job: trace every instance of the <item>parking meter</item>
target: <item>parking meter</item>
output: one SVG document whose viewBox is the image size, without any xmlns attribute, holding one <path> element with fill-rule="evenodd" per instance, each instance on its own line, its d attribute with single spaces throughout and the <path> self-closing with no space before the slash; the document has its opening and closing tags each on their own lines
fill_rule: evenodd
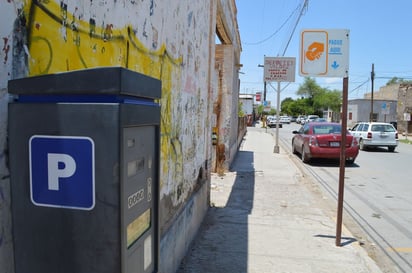
<svg viewBox="0 0 412 273">
<path fill-rule="evenodd" d="M 15 273 L 94 273 L 134 273 L 158 272 L 159 238 L 158 218 L 160 106 L 156 101 L 161 97 L 161 81 L 120 67 L 99 68 L 26 78 L 9 81 L 8 92 L 17 96 L 15 101 L 9 105 L 9 140 Z"/>
</svg>

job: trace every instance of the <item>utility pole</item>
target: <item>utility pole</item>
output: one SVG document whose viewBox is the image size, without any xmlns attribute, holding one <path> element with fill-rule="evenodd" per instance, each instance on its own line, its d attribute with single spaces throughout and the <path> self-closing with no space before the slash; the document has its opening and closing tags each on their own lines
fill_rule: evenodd
<svg viewBox="0 0 412 273">
<path fill-rule="evenodd" d="M 264 81 L 264 90 L 263 97 L 263 101 L 266 102 L 266 97 L 267 87 L 267 83 L 268 82 Z"/>
<path fill-rule="evenodd" d="M 264 79 L 264 87 L 263 100 L 264 104 L 266 101 L 267 86 L 267 83 Z M 264 65 L 258 64 L 258 67 L 260 67 L 264 68 Z"/>
<path fill-rule="evenodd" d="M 370 118 L 370 122 L 371 122 L 375 121 L 373 119 L 373 115 L 374 111 L 373 108 L 374 92 L 374 81 L 375 75 L 374 68 L 374 64 L 372 64 L 371 79 L 371 107 Z"/>
</svg>

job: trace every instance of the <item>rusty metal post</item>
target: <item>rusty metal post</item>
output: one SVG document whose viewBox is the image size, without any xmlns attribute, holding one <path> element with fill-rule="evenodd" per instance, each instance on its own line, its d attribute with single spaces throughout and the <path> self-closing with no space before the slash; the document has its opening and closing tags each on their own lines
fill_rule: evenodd
<svg viewBox="0 0 412 273">
<path fill-rule="evenodd" d="M 371 105 L 370 116 L 370 120 L 368 121 L 372 122 L 375 121 L 373 117 L 374 117 L 374 111 L 373 107 L 374 101 L 374 79 L 375 75 L 374 68 L 374 64 L 372 64 L 371 79 Z"/>
<path fill-rule="evenodd" d="M 341 135 L 341 139 L 340 162 L 339 181 L 338 200 L 337 217 L 336 236 L 336 246 L 341 246 L 342 219 L 343 210 L 344 190 L 345 167 L 346 159 L 345 153 L 346 145 L 347 120 L 348 93 L 348 76 L 343 79 L 343 91 L 342 96 L 343 100 L 342 105 L 341 127 L 342 126 Z"/>
<path fill-rule="evenodd" d="M 280 153 L 279 142 L 279 136 L 280 118 L 280 81 L 277 81 L 277 104 L 276 113 L 277 117 L 276 128 L 276 134 L 274 151 L 272 152 L 276 153 Z"/>
</svg>

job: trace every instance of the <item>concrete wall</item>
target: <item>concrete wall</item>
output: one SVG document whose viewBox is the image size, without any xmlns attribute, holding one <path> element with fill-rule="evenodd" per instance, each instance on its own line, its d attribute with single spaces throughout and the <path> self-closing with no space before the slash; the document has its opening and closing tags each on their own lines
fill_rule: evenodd
<svg viewBox="0 0 412 273">
<path fill-rule="evenodd" d="M 349 100 L 348 103 L 348 122 L 347 120 L 348 127 L 352 127 L 356 122 L 365 121 L 369 121 L 370 114 L 371 110 L 371 101 L 368 99 L 357 99 L 353 100 Z M 397 115 L 397 101 L 391 100 L 384 100 L 374 99 L 373 106 L 373 112 L 377 114 L 377 121 L 382 122 L 387 122 L 396 121 Z"/>
<path fill-rule="evenodd" d="M 224 146 L 224 156 L 226 160 L 221 162 L 217 168 L 219 172 L 228 170 L 237 150 L 238 120 L 239 85 L 237 80 L 234 80 L 233 76 L 236 72 L 236 67 L 232 64 L 236 63 L 234 47 L 233 45 L 217 45 L 216 50 L 216 62 L 220 72 L 219 75 L 219 92 L 218 108 L 220 113 L 217 119 L 219 130 L 218 138 L 219 145 Z"/>
<path fill-rule="evenodd" d="M 399 88 L 397 105 L 398 105 L 397 117 L 398 125 L 398 132 L 400 133 L 411 134 L 412 132 L 412 122 L 410 121 L 405 120 L 404 115 L 405 114 L 407 114 L 412 115 L 412 84 L 401 84 Z"/>
<path fill-rule="evenodd" d="M 238 69 L 240 42 L 236 19 L 236 8 L 234 0 L 190 0 L 168 1 L 164 0 L 114 1 L 51 0 L 46 1 L 15 0 L 11 1 L 0 1 L 0 13 L 1 17 L 0 32 L 1 39 L 0 64 L 0 264 L 2 273 L 13 273 L 10 203 L 10 184 L 7 163 L 7 105 L 10 100 L 7 90 L 7 83 L 9 79 L 96 67 L 111 66 L 121 66 L 162 80 L 161 119 L 160 215 L 161 237 L 161 251 L 160 264 L 161 272 L 174 272 L 197 230 L 208 208 L 209 185 L 212 159 L 216 156 L 211 144 L 212 126 L 219 126 L 215 107 L 219 92 L 218 73 L 215 63 L 215 40 L 217 24 L 225 39 L 223 62 L 224 66 L 224 79 L 227 87 L 223 91 L 225 97 L 222 106 L 221 129 L 228 160 L 226 166 L 233 160 L 236 150 L 237 127 Z"/>
<path fill-rule="evenodd" d="M 392 84 L 392 85 L 381 87 L 378 92 L 374 92 L 374 99 L 383 100 L 387 100 L 396 101 L 396 111 L 395 116 L 391 115 L 386 121 L 397 121 L 398 125 L 398 133 L 406 133 L 410 134 L 412 131 L 412 122 L 404 120 L 404 113 L 412 113 L 412 84 Z M 365 94 L 365 99 L 371 99 L 371 93 Z M 376 112 L 375 107 L 373 112 Z"/>
<path fill-rule="evenodd" d="M 383 100 L 397 100 L 399 87 L 399 84 L 390 84 L 392 85 L 384 86 L 380 87 L 379 90 L 375 90 L 373 96 L 374 94 L 374 99 Z M 371 93 L 366 93 L 364 96 L 365 99 L 370 99 L 371 97 Z"/>
</svg>

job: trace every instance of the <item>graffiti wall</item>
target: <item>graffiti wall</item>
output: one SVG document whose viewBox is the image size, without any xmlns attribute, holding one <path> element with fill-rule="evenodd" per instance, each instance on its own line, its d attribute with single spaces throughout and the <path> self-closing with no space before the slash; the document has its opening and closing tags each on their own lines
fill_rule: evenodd
<svg viewBox="0 0 412 273">
<path fill-rule="evenodd" d="M 165 227 L 169 224 L 176 213 L 198 187 L 208 179 L 208 161 L 211 157 L 210 150 L 211 122 L 209 117 L 210 105 L 210 90 L 216 90 L 210 83 L 211 50 L 215 37 L 214 28 L 210 28 L 214 1 L 120 0 L 107 1 L 103 0 L 0 0 L 0 41 L 1 45 L 0 60 L 0 264 L 12 267 L 9 254 L 11 249 L 9 203 L 9 185 L 7 163 L 7 104 L 10 100 L 7 90 L 7 81 L 11 79 L 97 67 L 112 66 L 120 66 L 162 80 L 161 118 L 161 167 L 160 171 L 161 209 L 161 226 Z"/>
</svg>

